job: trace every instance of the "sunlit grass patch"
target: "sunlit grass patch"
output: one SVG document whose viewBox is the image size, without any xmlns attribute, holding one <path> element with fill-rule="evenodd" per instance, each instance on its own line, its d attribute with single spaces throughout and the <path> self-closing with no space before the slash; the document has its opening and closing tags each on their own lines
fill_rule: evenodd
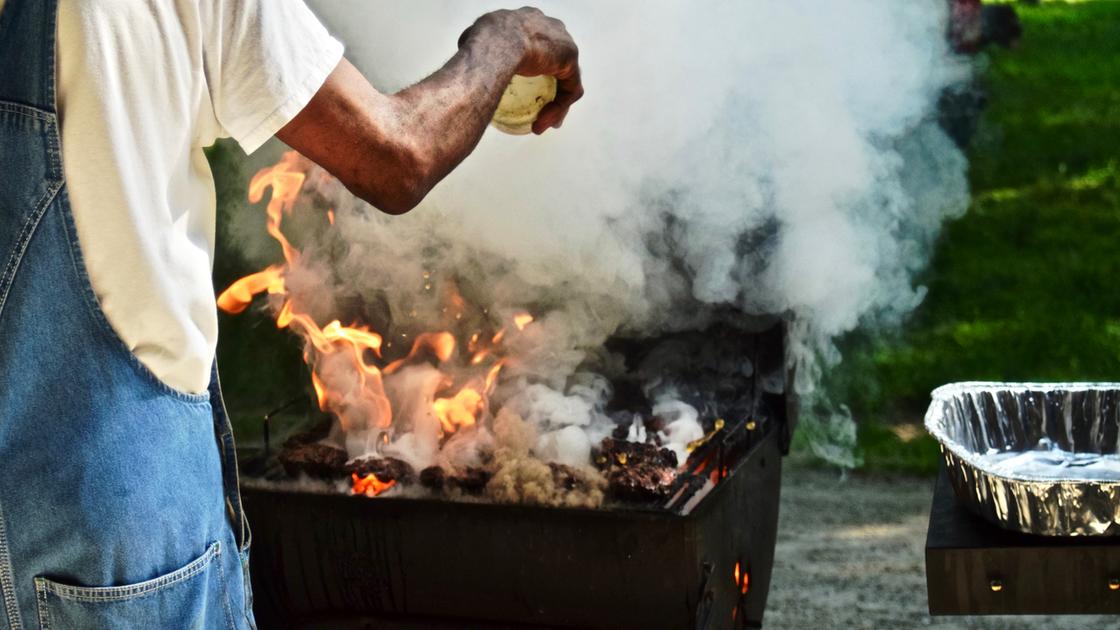
<svg viewBox="0 0 1120 630">
<path fill-rule="evenodd" d="M 856 334 L 841 342 L 847 361 L 829 377 L 836 399 L 848 402 L 860 424 L 859 442 L 868 468 L 934 472 L 938 458 L 935 443 L 904 442 L 884 424 L 919 421 L 932 389 L 944 383 L 965 380 L 1120 380 L 1120 79 L 1120 2 L 1111 1 L 1045 2 L 1037 6 L 1015 3 L 1025 31 L 1018 48 L 992 52 L 983 79 L 990 100 L 970 155 L 973 202 L 967 215 L 946 227 L 928 271 L 919 280 L 930 288 L 926 300 L 900 333 L 884 336 Z"/>
</svg>

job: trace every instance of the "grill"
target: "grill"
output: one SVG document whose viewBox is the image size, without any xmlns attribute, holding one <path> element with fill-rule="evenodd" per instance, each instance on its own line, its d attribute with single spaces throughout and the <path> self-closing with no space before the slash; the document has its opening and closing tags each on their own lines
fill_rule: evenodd
<svg viewBox="0 0 1120 630">
<path fill-rule="evenodd" d="M 786 393 L 787 376 L 784 359 L 784 325 L 779 322 L 759 332 L 737 334 L 733 353 L 750 360 L 751 375 L 708 382 L 696 391 L 733 393 L 735 414 L 718 424 L 708 411 L 709 439 L 694 450 L 665 501 L 611 501 L 598 510 L 382 496 L 374 498 L 322 492 L 272 481 L 279 473 L 274 454 L 262 449 L 242 451 L 244 507 L 253 529 L 252 567 L 256 614 L 263 628 L 681 628 L 712 629 L 760 627 L 767 597 L 776 535 L 781 465 L 795 418 L 795 399 Z M 618 342 L 629 357 L 641 355 L 648 342 Z"/>
</svg>

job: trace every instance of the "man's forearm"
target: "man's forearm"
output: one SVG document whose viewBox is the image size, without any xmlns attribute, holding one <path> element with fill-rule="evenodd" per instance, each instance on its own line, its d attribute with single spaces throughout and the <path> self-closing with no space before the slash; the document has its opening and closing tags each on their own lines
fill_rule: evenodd
<svg viewBox="0 0 1120 630">
<path fill-rule="evenodd" d="M 396 214 L 411 209 L 476 147 L 510 79 L 520 70 L 535 74 L 553 74 L 572 88 L 559 97 L 563 107 L 554 107 L 549 126 L 558 125 L 571 102 L 581 95 L 575 49 L 562 24 L 532 9 L 487 13 L 463 34 L 458 52 L 438 71 L 422 81 L 391 96 L 378 93 L 347 60 L 343 60 L 305 109 L 276 135 L 337 177 L 350 191 L 384 211 Z"/>
<path fill-rule="evenodd" d="M 276 135 L 333 174 L 353 193 L 388 213 L 400 214 L 414 207 L 425 194 L 471 152 L 479 141 L 518 60 L 510 51 L 479 45 L 462 48 L 444 67 L 424 80 L 391 96 L 377 93 L 345 58 L 301 114 Z"/>
<path fill-rule="evenodd" d="M 398 110 L 397 119 L 402 122 L 399 131 L 403 137 L 411 134 L 428 161 L 426 170 L 432 186 L 453 170 L 475 147 L 481 138 L 504 92 L 524 54 L 524 44 L 499 26 L 477 24 L 465 37 L 459 51 L 439 70 L 419 83 L 390 96 Z"/>
</svg>

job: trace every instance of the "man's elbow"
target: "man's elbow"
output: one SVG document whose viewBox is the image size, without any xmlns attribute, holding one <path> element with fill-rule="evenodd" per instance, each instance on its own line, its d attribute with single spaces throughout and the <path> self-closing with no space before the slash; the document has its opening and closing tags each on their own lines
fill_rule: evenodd
<svg viewBox="0 0 1120 630">
<path fill-rule="evenodd" d="M 413 187 L 405 186 L 396 186 L 391 190 L 355 191 L 358 196 L 382 212 L 392 215 L 402 215 L 415 208 L 426 196 L 426 190 L 422 192 Z"/>
<path fill-rule="evenodd" d="M 410 159 L 405 161 L 397 168 L 391 169 L 393 175 L 386 177 L 383 172 L 381 181 L 378 185 L 350 187 L 352 192 L 381 211 L 393 215 L 399 215 L 409 212 L 422 202 L 438 180 L 434 174 L 434 167 L 419 159 Z"/>
</svg>

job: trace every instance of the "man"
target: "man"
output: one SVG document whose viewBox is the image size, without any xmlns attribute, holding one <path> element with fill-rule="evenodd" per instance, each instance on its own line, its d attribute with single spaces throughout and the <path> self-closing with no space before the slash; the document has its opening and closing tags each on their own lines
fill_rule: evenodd
<svg viewBox="0 0 1120 630">
<path fill-rule="evenodd" d="M 212 367 L 217 326 L 210 274 L 215 218 L 214 188 L 202 147 L 230 135 L 249 153 L 274 134 L 333 173 L 354 193 L 388 213 L 407 212 L 475 147 L 511 76 L 550 74 L 560 79 L 560 97 L 541 113 L 533 131 L 557 127 L 581 92 L 576 48 L 562 24 L 530 8 L 486 14 L 463 33 L 457 54 L 434 75 L 395 95 L 380 95 L 342 56 L 342 49 L 299 0 L 5 0 L 0 17 L 0 480 L 0 619 L 7 628 L 242 628 L 254 626 L 247 581 L 248 536 L 237 493 L 232 439 Z"/>
</svg>

